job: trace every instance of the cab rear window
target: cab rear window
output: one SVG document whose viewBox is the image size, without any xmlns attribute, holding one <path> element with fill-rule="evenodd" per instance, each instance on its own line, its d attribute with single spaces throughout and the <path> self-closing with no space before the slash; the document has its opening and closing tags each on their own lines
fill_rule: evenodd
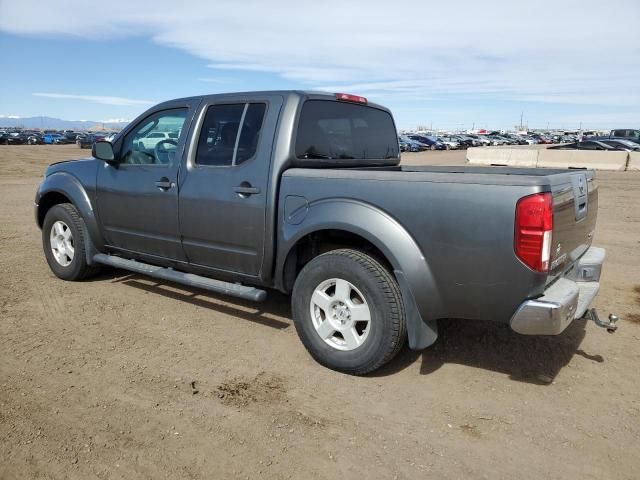
<svg viewBox="0 0 640 480">
<path fill-rule="evenodd" d="M 296 157 L 300 159 L 327 160 L 343 160 L 347 164 L 351 160 L 397 160 L 399 156 L 399 149 L 396 131 L 391 115 L 387 112 L 374 107 L 334 101 L 318 100 L 309 100 L 303 104 L 298 125 L 295 149 Z"/>
</svg>

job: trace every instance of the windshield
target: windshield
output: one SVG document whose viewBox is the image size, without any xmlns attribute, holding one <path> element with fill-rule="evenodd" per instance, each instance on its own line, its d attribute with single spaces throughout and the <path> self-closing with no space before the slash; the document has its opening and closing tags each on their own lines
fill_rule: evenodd
<svg viewBox="0 0 640 480">
<path fill-rule="evenodd" d="M 298 127 L 295 151 L 298 158 L 309 159 L 390 159 L 399 157 L 398 139 L 391 115 L 386 111 L 362 105 L 322 100 L 309 100 L 303 104 Z"/>
</svg>

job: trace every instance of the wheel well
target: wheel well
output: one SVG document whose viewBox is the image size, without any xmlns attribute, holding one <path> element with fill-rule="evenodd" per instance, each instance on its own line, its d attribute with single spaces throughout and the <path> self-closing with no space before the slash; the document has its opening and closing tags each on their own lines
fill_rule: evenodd
<svg viewBox="0 0 640 480">
<path fill-rule="evenodd" d="M 289 252 L 284 264 L 283 281 L 283 287 L 288 293 L 293 289 L 293 285 L 298 274 L 307 263 L 318 255 L 334 250 L 342 248 L 352 248 L 369 254 L 381 263 L 388 271 L 393 272 L 393 268 L 385 256 L 373 243 L 361 236 L 347 231 L 330 229 L 313 232 L 301 238 Z"/>
<path fill-rule="evenodd" d="M 49 210 L 54 206 L 58 204 L 67 203 L 73 203 L 64 194 L 57 192 L 49 192 L 42 197 L 39 201 L 38 206 L 38 225 L 42 227 L 46 215 Z"/>
</svg>

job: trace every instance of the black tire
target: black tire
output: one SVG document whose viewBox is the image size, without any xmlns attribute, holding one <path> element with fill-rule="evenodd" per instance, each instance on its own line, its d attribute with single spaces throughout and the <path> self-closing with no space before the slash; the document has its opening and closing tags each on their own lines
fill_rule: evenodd
<svg viewBox="0 0 640 480">
<path fill-rule="evenodd" d="M 86 258 L 84 236 L 85 228 L 83 220 L 76 208 L 70 202 L 53 206 L 47 213 L 43 222 L 42 235 L 43 248 L 48 265 L 54 274 L 61 279 L 71 281 L 77 281 L 85 279 L 95 275 L 100 271 L 99 267 L 87 265 Z M 72 243 L 74 251 L 72 259 L 69 264 L 65 266 L 58 262 L 53 253 L 51 245 L 51 231 L 54 224 L 59 221 L 63 222 L 71 232 Z"/>
<path fill-rule="evenodd" d="M 292 298 L 292 315 L 297 332 L 302 342 L 313 358 L 321 364 L 331 369 L 354 375 L 361 375 L 374 371 L 388 362 L 401 350 L 406 338 L 406 327 L 404 307 L 399 287 L 395 279 L 381 263 L 365 253 L 349 249 L 339 249 L 317 256 L 304 266 L 297 278 L 294 286 Z M 318 286 L 332 278 L 344 279 L 361 292 L 369 308 L 371 315 L 368 334 L 361 345 L 352 350 L 340 350 L 326 343 L 316 331 L 313 323 L 311 309 L 311 297 Z"/>
<path fill-rule="evenodd" d="M 432 151 L 436 150 L 436 146 L 435 145 L 431 145 L 430 147 L 430 151 L 431 149 Z"/>
</svg>

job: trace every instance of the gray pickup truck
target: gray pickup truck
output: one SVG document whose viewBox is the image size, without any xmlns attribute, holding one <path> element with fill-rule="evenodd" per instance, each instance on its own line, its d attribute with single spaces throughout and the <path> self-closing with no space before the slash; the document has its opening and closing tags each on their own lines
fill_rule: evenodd
<svg viewBox="0 0 640 480">
<path fill-rule="evenodd" d="M 598 290 L 605 250 L 591 246 L 598 206 L 598 190 L 593 171 L 498 168 L 400 166 L 398 138 L 390 111 L 355 95 L 292 91 L 271 91 L 202 96 L 164 102 L 143 113 L 111 142 L 95 142 L 91 158 L 50 165 L 35 197 L 35 214 L 48 264 L 55 275 L 65 280 L 83 280 L 105 265 L 252 301 L 263 301 L 269 288 L 292 294 L 292 316 L 300 339 L 313 357 L 326 367 L 353 374 L 366 374 L 391 360 L 407 340 L 411 349 L 424 349 L 437 340 L 437 321 L 449 318 L 488 319 L 509 324 L 516 333 L 531 335 L 559 335 L 573 319 L 589 316 L 612 332 L 616 324 L 598 319 L 590 305 Z"/>
</svg>

